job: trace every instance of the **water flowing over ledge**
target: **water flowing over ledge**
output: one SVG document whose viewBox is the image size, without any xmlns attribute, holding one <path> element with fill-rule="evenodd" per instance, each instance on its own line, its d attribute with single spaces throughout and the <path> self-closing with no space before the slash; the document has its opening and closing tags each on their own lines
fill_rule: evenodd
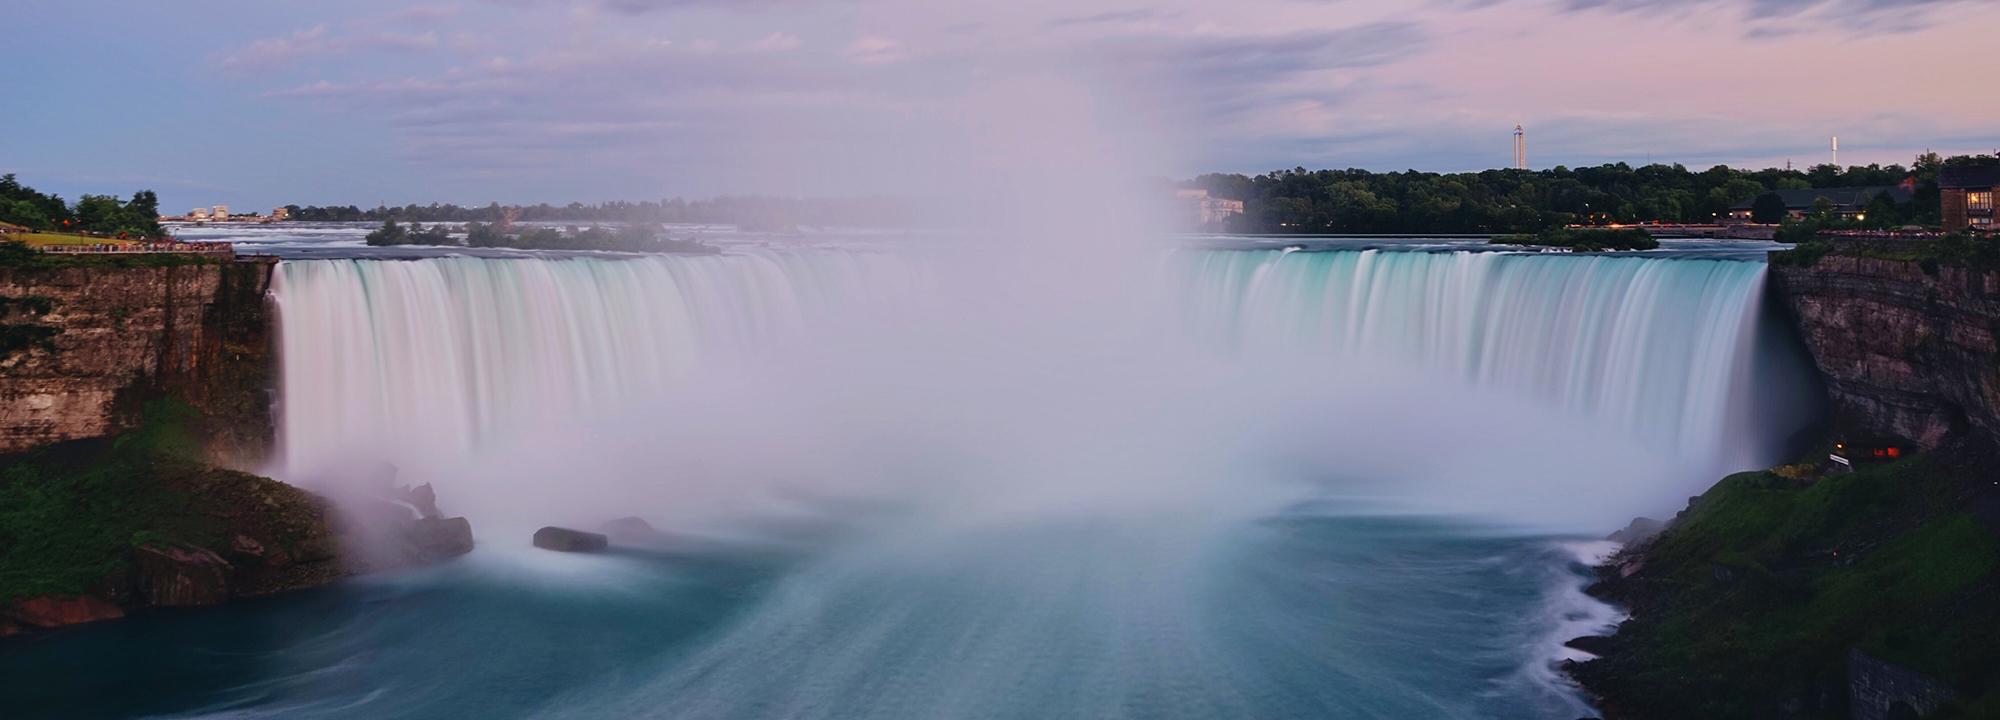
<svg viewBox="0 0 2000 720">
<path fill-rule="evenodd" d="M 917 273 L 892 256 L 868 253 L 763 253 L 712 257 L 662 257 L 628 260 L 503 260 L 452 258 L 417 261 L 333 260 L 282 263 L 274 283 L 281 329 L 280 441 L 290 467 L 314 467 L 340 459 L 348 449 L 393 441 L 466 451 L 507 419 L 561 417 L 669 385 L 704 354 L 747 348 L 797 329 L 834 305 L 849 307 L 875 296 L 906 296 Z"/>
<path fill-rule="evenodd" d="M 1180 259 L 1189 312 L 1211 336 L 1256 353 L 1323 353 L 1333 357 L 1391 358 L 1451 373 L 1473 383 L 1521 392 L 1612 422 L 1646 438 L 1680 447 L 1684 456 L 1717 458 L 1726 467 L 1767 462 L 1773 446 L 1790 428 L 1768 416 L 1790 402 L 1787 390 L 1769 394 L 1755 385 L 1791 360 L 1772 348 L 1783 340 L 1763 322 L 1764 263 L 1601 255 L 1579 256 L 1460 252 L 1295 252 L 1275 251 L 1193 253 Z"/>
<path fill-rule="evenodd" d="M 830 313 L 863 312 L 913 298 L 923 283 L 920 262 L 885 253 L 819 250 L 630 260 L 440 259 L 410 262 L 355 260 L 285 262 L 275 283 L 282 328 L 281 439 L 293 467 L 336 460 L 351 447 L 393 439 L 467 451 L 509 417 L 560 417 L 661 389 L 704 358 L 725 357 L 788 336 Z M 1409 363 L 1592 416 L 1729 467 L 1767 462 L 1786 426 L 1768 416 L 1786 402 L 1756 387 L 1778 358 L 1761 314 L 1765 268 L 1760 262 L 1608 256 L 1567 257 L 1474 252 L 1292 252 L 1272 250 L 1176 252 L 1166 265 L 1196 335 L 1251 357 L 1324 357 L 1330 373 L 1346 358 Z"/>
</svg>

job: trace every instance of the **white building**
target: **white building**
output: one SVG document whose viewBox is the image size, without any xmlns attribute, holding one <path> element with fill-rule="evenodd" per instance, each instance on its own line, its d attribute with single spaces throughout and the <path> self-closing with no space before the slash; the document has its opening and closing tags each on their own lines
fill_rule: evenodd
<svg viewBox="0 0 2000 720">
<path fill-rule="evenodd" d="M 1177 196 L 1185 204 L 1189 205 L 1198 225 L 1209 226 L 1221 223 L 1231 216 L 1242 215 L 1245 211 L 1244 201 L 1213 197 L 1204 189 L 1183 189 L 1178 191 Z"/>
<path fill-rule="evenodd" d="M 209 208 L 198 208 L 191 209 L 187 215 L 188 220 L 201 221 L 209 219 L 210 213 Z"/>
<path fill-rule="evenodd" d="M 216 205 L 212 207 L 211 214 L 212 219 L 217 220 L 225 220 L 229 219 L 230 215 L 229 209 L 227 205 Z"/>
</svg>

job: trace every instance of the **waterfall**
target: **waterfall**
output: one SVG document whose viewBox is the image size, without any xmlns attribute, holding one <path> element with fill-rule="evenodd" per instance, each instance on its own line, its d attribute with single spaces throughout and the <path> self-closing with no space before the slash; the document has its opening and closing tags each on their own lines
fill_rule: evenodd
<svg viewBox="0 0 2000 720">
<path fill-rule="evenodd" d="M 1187 253 L 1173 265 L 1191 291 L 1185 298 L 1188 313 L 1207 336 L 1248 353 L 1320 353 L 1334 372 L 1343 358 L 1366 357 L 1411 363 L 1482 385 L 1512 391 L 1608 421 L 1649 440 L 1675 445 L 1683 456 L 1711 458 L 1734 469 L 1775 460 L 1769 455 L 1787 428 L 1763 414 L 1760 354 L 1771 354 L 1774 331 L 1763 323 L 1763 263 L 1727 260 L 1595 255 L 1579 256 L 1476 252 L 1302 252 L 1273 250 Z M 1780 369 L 1780 375 L 1802 375 L 1793 367 Z"/>
<path fill-rule="evenodd" d="M 274 289 L 282 330 L 281 442 L 291 467 L 313 467 L 386 442 L 469 451 L 513 419 L 560 419 L 666 388 L 699 364 L 762 348 L 840 313 L 869 312 L 922 298 L 923 261 L 892 253 L 812 250 L 636 259 L 553 259 L 307 260 L 281 263 Z M 1592 417 L 1729 467 L 1770 462 L 1777 424 L 1761 416 L 1755 386 L 1766 330 L 1760 322 L 1764 265 L 1725 260 L 1465 252 L 1313 252 L 1220 250 L 1171 252 L 1165 268 L 1193 336 L 1256 362 L 1259 357 L 1320 358 L 1330 374 L 1355 357 L 1409 364 Z"/>
<path fill-rule="evenodd" d="M 281 336 L 280 442 L 288 468 L 322 468 L 358 450 L 401 444 L 466 451 L 513 420 L 555 420 L 663 388 L 704 359 L 729 350 L 747 350 L 803 327 L 822 313 L 863 306 L 870 298 L 907 297 L 919 274 L 890 255 L 875 253 L 752 253 L 713 256 L 630 259 L 498 260 L 459 257 L 416 261 L 350 259 L 283 262 L 273 283 Z"/>
</svg>

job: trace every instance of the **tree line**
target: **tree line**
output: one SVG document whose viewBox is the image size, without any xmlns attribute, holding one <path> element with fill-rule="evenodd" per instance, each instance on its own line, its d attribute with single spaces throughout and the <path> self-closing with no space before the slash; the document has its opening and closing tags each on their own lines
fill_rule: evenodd
<svg viewBox="0 0 2000 720">
<path fill-rule="evenodd" d="M 649 223 L 632 223 L 613 229 L 595 226 L 586 228 L 516 227 L 474 222 L 465 224 L 463 237 L 454 236 L 448 227 L 437 223 L 427 227 L 418 222 L 406 227 L 391 219 L 364 238 L 369 246 L 392 246 L 415 245 L 542 250 L 703 253 L 715 253 L 715 249 L 695 241 L 659 237 L 656 225 Z"/>
<path fill-rule="evenodd" d="M 43 193 L 21 183 L 11 174 L 0 175 L 0 221 L 43 231 L 81 232 L 142 237 L 159 237 L 165 235 L 159 223 L 158 198 L 152 190 L 139 190 L 127 201 L 115 196 L 84 194 L 72 205 L 56 195 Z"/>
<path fill-rule="evenodd" d="M 615 201 L 593 204 L 574 202 L 563 205 L 541 204 L 507 207 L 494 202 L 483 206 L 463 206 L 449 203 L 413 204 L 398 207 L 386 206 L 364 209 L 354 206 L 285 206 L 291 219 L 300 221 L 379 222 L 390 220 L 405 222 L 498 223 L 508 221 L 508 211 L 515 213 L 514 221 L 527 222 L 732 224 L 761 229 L 788 229 L 800 226 L 851 225 L 908 225 L 911 210 L 902 202 L 884 198 L 814 200 L 755 196 L 727 196 L 706 200 L 663 199 L 656 201 Z"/>
<path fill-rule="evenodd" d="M 1767 211 L 1774 190 L 1913 185 L 1913 200 L 1869 209 L 1866 223 L 1879 226 L 1934 225 L 1939 222 L 1938 170 L 1952 165 L 2000 162 L 1991 156 L 1944 157 L 1926 152 L 1907 166 L 1898 164 L 1843 167 L 1817 165 L 1803 171 L 1782 169 L 1744 170 L 1720 165 L 1698 172 L 1678 164 L 1635 167 L 1622 163 L 1579 168 L 1557 167 L 1546 170 L 1496 170 L 1447 174 L 1412 171 L 1380 173 L 1357 169 L 1308 171 L 1302 167 L 1256 175 L 1206 174 L 1184 184 L 1226 198 L 1244 200 L 1245 213 L 1228 219 L 1223 230 L 1256 233 L 1435 233 L 1440 234 L 1537 233 L 1554 227 L 1648 222 L 1709 223 L 1725 216 L 1731 207 L 1762 198 Z"/>
</svg>

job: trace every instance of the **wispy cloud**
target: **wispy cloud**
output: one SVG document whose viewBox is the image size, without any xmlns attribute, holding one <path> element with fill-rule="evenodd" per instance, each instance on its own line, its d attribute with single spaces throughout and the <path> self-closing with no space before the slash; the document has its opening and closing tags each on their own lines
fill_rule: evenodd
<svg viewBox="0 0 2000 720">
<path fill-rule="evenodd" d="M 1920 30 L 1942 19 L 1935 11 L 1951 6 L 1968 6 L 1986 4 L 1985 0 L 1563 0 L 1560 7 L 1568 12 L 1599 11 L 1678 14 L 1719 11 L 1736 13 L 1745 23 L 1743 30 L 1749 36 L 1767 38 L 1790 36 L 1820 28 L 1829 28 L 1852 32 L 1900 33 Z"/>
<path fill-rule="evenodd" d="M 436 50 L 440 45 L 440 36 L 433 30 L 418 33 L 387 31 L 341 34 L 330 33 L 325 24 L 285 35 L 257 40 L 218 59 L 217 64 L 224 69 L 257 72 L 281 69 L 306 58 L 341 55 L 353 51 L 370 49 L 412 51 Z"/>
<path fill-rule="evenodd" d="M 848 59 L 856 63 L 866 65 L 880 65 L 898 62 L 908 57 L 908 47 L 900 41 L 876 35 L 865 35 L 854 40 L 846 47 L 845 54 Z"/>
<path fill-rule="evenodd" d="M 1174 14 L 1151 9 L 1136 9 L 1118 10 L 1082 15 L 1073 15 L 1054 18 L 1047 22 L 1048 26 L 1056 28 L 1127 24 L 1163 18 Z"/>
</svg>

